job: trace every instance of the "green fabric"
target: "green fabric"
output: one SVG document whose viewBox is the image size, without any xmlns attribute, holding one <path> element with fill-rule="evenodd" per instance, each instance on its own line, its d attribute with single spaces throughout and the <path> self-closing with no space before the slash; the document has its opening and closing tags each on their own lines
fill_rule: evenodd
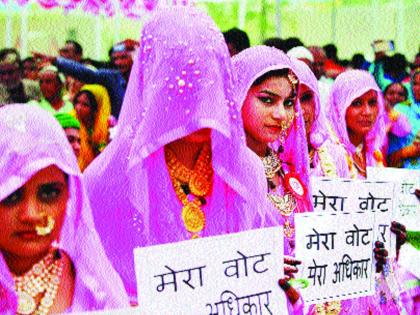
<svg viewBox="0 0 420 315">
<path fill-rule="evenodd" d="M 53 108 L 51 104 L 44 98 L 41 99 L 41 100 L 37 102 L 35 101 L 28 102 L 31 104 L 35 104 L 46 110 L 54 115 L 58 113 L 65 113 L 69 114 L 74 115 L 74 108 L 73 104 L 69 101 L 68 100 L 64 100 L 64 105 L 57 111 Z"/>
<path fill-rule="evenodd" d="M 59 113 L 55 114 L 55 117 L 59 122 L 63 129 L 69 128 L 80 129 L 80 123 L 73 115 L 65 113 Z"/>
<path fill-rule="evenodd" d="M 411 244 L 412 246 L 418 250 L 420 250 L 420 231 L 408 231 L 406 232 L 407 236 L 407 242 Z"/>
</svg>

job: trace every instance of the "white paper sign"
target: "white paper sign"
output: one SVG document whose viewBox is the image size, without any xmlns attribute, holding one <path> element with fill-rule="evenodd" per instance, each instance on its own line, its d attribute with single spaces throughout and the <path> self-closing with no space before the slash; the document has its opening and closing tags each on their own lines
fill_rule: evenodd
<svg viewBox="0 0 420 315">
<path fill-rule="evenodd" d="M 137 315 L 141 314 L 140 309 L 137 307 L 130 307 L 132 308 L 116 309 L 112 310 L 94 311 L 88 312 L 74 313 L 70 313 L 73 315 Z"/>
<path fill-rule="evenodd" d="M 139 305 L 143 314 L 235 314 L 287 314 L 286 298 L 284 293 L 278 285 L 278 279 L 283 278 L 283 234 L 281 226 L 225 235 L 197 239 L 181 242 L 134 249 Z"/>
<path fill-rule="evenodd" d="M 396 215 L 395 219 L 399 222 L 405 225 L 408 230 L 417 230 L 420 226 L 420 203 L 414 193 L 415 189 L 420 188 L 420 171 L 404 169 L 390 168 L 377 168 L 367 167 L 367 173 L 368 179 L 377 180 L 383 180 L 395 182 Z"/>
<path fill-rule="evenodd" d="M 395 257 L 396 251 L 395 234 L 390 231 L 391 222 L 394 216 L 394 190 L 395 184 L 391 182 L 368 181 L 362 180 L 334 179 L 315 177 L 311 177 L 312 191 L 314 208 L 314 212 L 325 211 L 337 213 L 344 212 L 352 213 L 359 212 L 370 212 L 374 214 L 375 218 L 375 239 L 383 242 L 391 257 Z"/>
<path fill-rule="evenodd" d="M 414 191 L 420 187 L 420 171 L 404 169 L 390 168 L 374 168 L 368 167 L 367 172 L 368 178 L 379 180 L 386 180 L 395 182 L 396 209 L 395 220 L 405 225 L 408 230 L 420 230 L 420 202 L 414 194 Z M 420 279 L 420 252 L 408 243 L 401 246 L 398 263 L 404 267 Z"/>
<path fill-rule="evenodd" d="M 373 258 L 374 235 L 373 228 L 375 219 L 374 214 L 369 212 L 361 213 L 346 213 L 314 212 L 312 213 L 300 213 L 295 215 L 296 235 L 296 254 L 302 261 L 297 278 L 307 279 L 309 283 L 308 287 L 300 291 L 305 302 L 309 304 L 317 304 L 323 302 L 339 300 L 371 295 L 374 293 L 374 281 L 375 263 L 372 262 Z"/>
</svg>

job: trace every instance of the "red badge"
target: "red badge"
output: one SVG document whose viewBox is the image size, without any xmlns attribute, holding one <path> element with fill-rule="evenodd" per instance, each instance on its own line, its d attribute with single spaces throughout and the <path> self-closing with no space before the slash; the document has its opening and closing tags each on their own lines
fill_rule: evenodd
<svg viewBox="0 0 420 315">
<path fill-rule="evenodd" d="M 289 173 L 285 175 L 284 180 L 285 185 L 288 191 L 293 194 L 294 197 L 300 199 L 304 198 L 304 197 L 306 193 L 306 189 L 296 173 Z"/>
</svg>

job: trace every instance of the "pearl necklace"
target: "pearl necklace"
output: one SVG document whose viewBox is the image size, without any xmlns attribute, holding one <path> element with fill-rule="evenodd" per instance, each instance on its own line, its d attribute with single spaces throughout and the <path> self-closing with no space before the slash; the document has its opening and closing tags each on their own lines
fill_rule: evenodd
<svg viewBox="0 0 420 315">
<path fill-rule="evenodd" d="M 63 265 L 63 261 L 58 250 L 53 248 L 44 258 L 37 263 L 33 265 L 31 269 L 22 276 L 12 275 L 15 282 L 15 287 L 18 298 L 18 309 L 17 313 L 23 315 L 28 315 L 32 314 L 37 315 L 47 315 L 54 302 L 61 280 Z M 35 302 L 41 297 L 39 303 Z"/>
</svg>

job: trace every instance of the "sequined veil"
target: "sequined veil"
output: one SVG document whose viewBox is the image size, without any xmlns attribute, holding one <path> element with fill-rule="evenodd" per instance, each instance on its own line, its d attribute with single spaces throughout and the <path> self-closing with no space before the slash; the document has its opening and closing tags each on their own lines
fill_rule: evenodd
<svg viewBox="0 0 420 315">
<path fill-rule="evenodd" d="M 72 306 L 67 312 L 76 311 L 108 309 L 128 306 L 128 300 L 121 280 L 111 265 L 106 256 L 100 240 L 95 230 L 92 215 L 77 162 L 72 150 L 61 127 L 52 115 L 40 108 L 17 104 L 13 104 L 0 108 L 0 152 L 0 167 L 2 175 L 0 179 L 0 200 L 4 199 L 23 185 L 37 172 L 50 165 L 55 165 L 69 176 L 69 200 L 67 204 L 65 221 L 61 231 L 58 247 L 67 253 L 72 261 L 76 271 L 74 296 Z M 15 313 L 16 298 L 10 273 L 0 253 L 0 310 L 1 314 Z"/>
<path fill-rule="evenodd" d="M 164 150 L 165 145 L 203 128 L 211 128 L 212 163 L 214 171 L 212 192 L 203 208 L 206 218 L 206 225 L 200 236 L 208 236 L 245 230 L 274 224 L 266 209 L 265 193 L 266 184 L 262 167 L 256 158 L 246 146 L 240 115 L 237 111 L 236 100 L 233 94 L 231 60 L 223 36 L 209 16 L 193 7 L 175 7 L 159 10 L 142 29 L 140 50 L 134 63 L 121 112 L 117 136 L 88 168 L 85 173 L 96 225 L 103 240 L 107 253 L 121 276 L 132 300 L 136 300 L 136 286 L 132 251 L 135 247 L 186 240 L 192 238 L 182 222 L 181 213 L 182 205 L 174 191 L 165 161 Z"/>
</svg>

